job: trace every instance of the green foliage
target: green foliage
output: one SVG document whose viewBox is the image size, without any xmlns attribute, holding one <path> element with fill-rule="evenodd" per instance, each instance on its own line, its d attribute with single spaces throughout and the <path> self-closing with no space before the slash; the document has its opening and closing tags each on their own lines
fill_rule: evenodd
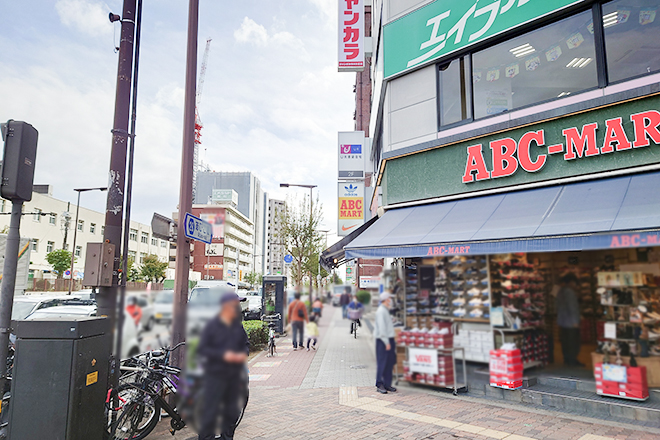
<svg viewBox="0 0 660 440">
<path fill-rule="evenodd" d="M 341 279 L 337 273 L 333 273 L 333 277 L 332 282 L 333 284 L 338 285 L 344 284 L 343 280 Z"/>
<path fill-rule="evenodd" d="M 254 287 L 254 286 L 258 286 L 262 284 L 263 276 L 262 274 L 259 274 L 255 272 L 250 272 L 243 276 L 243 281 L 244 281 Z"/>
<path fill-rule="evenodd" d="M 166 270 L 168 266 L 168 262 L 161 262 L 157 255 L 149 255 L 144 257 L 140 270 L 140 276 L 147 282 L 160 282 L 165 278 L 166 274 Z M 129 278 L 131 274 L 129 271 Z"/>
<path fill-rule="evenodd" d="M 57 273 L 57 278 L 62 278 L 65 271 L 71 267 L 71 260 L 72 254 L 69 250 L 59 249 L 51 252 L 46 255 L 46 259 L 49 264 L 53 266 L 53 270 Z"/>
<path fill-rule="evenodd" d="M 371 301 L 371 293 L 365 290 L 361 290 L 356 293 L 356 296 L 359 302 L 364 305 L 369 305 Z"/>
<path fill-rule="evenodd" d="M 264 346 L 268 341 L 268 328 L 266 325 L 266 323 L 260 320 L 252 320 L 248 321 L 244 321 L 243 326 L 247 334 L 250 346 L 250 350 L 253 351 L 257 350 Z"/>
</svg>

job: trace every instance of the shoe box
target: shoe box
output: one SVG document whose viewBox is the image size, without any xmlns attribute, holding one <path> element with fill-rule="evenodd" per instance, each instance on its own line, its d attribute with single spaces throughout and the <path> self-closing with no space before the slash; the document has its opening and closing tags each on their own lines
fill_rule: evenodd
<svg viewBox="0 0 660 440">
<path fill-rule="evenodd" d="M 397 340 L 397 345 L 404 346 L 426 348 L 434 348 L 445 349 L 453 347 L 453 335 L 446 329 L 433 328 L 429 330 L 425 328 L 415 328 L 410 330 L 404 330 L 399 333 Z"/>
<path fill-rule="evenodd" d="M 454 384 L 454 368 L 451 356 L 438 356 L 438 374 L 428 374 L 413 372 L 410 371 L 409 363 L 406 360 L 403 364 L 404 380 L 416 383 L 439 386 L 449 386 Z"/>
<path fill-rule="evenodd" d="M 596 382 L 596 386 L 597 394 L 608 396 L 635 399 L 642 400 L 646 400 L 649 396 L 646 367 L 645 366 L 637 367 L 626 366 L 626 382 L 604 380 L 603 375 L 603 366 L 601 362 L 594 365 L 594 375 Z"/>
<path fill-rule="evenodd" d="M 524 368 L 520 349 L 507 350 L 503 349 L 490 350 L 490 386 L 508 389 L 516 389 L 522 387 L 523 373 Z"/>
</svg>

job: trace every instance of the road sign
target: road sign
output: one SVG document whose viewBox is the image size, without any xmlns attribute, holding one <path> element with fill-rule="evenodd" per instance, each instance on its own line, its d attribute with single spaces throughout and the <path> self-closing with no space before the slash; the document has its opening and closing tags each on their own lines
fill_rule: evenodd
<svg viewBox="0 0 660 440">
<path fill-rule="evenodd" d="M 293 262 L 293 258 L 292 255 L 288 254 L 284 256 L 284 262 L 287 264 L 291 264 Z"/>
<path fill-rule="evenodd" d="M 186 212 L 184 220 L 184 225 L 185 236 L 188 238 L 204 242 L 205 243 L 210 244 L 212 240 L 212 225 L 205 221 Z"/>
</svg>

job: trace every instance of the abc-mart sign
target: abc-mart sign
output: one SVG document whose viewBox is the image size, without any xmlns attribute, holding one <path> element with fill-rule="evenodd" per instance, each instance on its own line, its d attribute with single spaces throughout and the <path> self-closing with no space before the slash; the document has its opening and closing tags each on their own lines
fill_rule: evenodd
<svg viewBox="0 0 660 440">
<path fill-rule="evenodd" d="M 637 150 L 651 147 L 660 144 L 660 111 L 650 109 L 624 117 L 620 116 L 600 121 L 595 120 L 584 125 L 566 127 L 561 130 L 562 142 L 554 144 L 546 142 L 546 130 L 542 128 L 528 131 L 518 138 L 505 136 L 491 141 L 486 145 L 482 143 L 468 146 L 466 150 L 467 155 L 464 172 L 461 179 L 464 184 L 512 176 L 519 172 L 534 173 L 541 172 L 551 160 L 578 161 L 605 155 L 613 155 L 634 154 Z M 486 163 L 485 156 L 490 155 L 490 168 Z M 625 127 L 632 132 L 632 136 L 627 135 Z"/>
</svg>

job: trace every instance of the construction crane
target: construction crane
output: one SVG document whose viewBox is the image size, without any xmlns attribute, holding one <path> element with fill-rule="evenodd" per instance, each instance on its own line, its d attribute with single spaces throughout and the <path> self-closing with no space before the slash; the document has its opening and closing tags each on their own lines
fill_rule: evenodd
<svg viewBox="0 0 660 440">
<path fill-rule="evenodd" d="M 202 143 L 201 138 L 201 130 L 203 127 L 199 113 L 199 107 L 203 90 L 211 41 L 211 38 L 207 38 L 206 44 L 199 75 L 196 95 L 195 118 L 195 134 L 193 160 L 193 201 L 195 201 L 197 185 L 197 174 L 200 168 L 199 147 Z"/>
</svg>

